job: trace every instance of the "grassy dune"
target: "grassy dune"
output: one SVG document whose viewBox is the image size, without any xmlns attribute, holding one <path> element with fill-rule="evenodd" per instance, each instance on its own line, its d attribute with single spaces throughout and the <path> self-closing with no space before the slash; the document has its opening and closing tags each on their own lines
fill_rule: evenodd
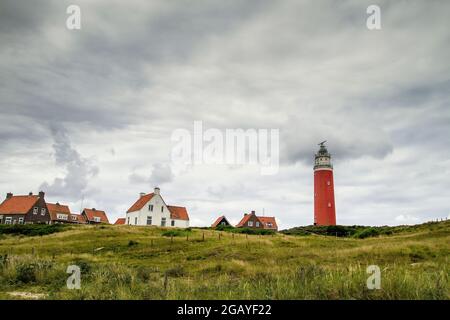
<svg viewBox="0 0 450 320">
<path fill-rule="evenodd" d="M 48 299 L 450 299 L 449 286 L 450 221 L 420 226 L 391 235 L 364 239 L 344 238 L 316 235 L 297 236 L 279 234 L 258 236 L 197 229 L 188 232 L 168 233 L 167 229 L 148 227 L 111 226 L 75 226 L 63 231 L 44 236 L 0 235 L 0 299 L 27 299 L 31 298 Z M 80 290 L 70 290 L 66 288 L 67 266 L 76 264 L 82 269 Z M 368 276 L 365 269 L 370 265 L 378 265 L 381 269 L 381 290 L 367 290 L 366 283 Z"/>
</svg>

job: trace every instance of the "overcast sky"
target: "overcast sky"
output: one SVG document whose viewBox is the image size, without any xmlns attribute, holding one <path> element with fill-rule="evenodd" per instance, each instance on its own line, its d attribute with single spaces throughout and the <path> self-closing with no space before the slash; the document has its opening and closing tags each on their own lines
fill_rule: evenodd
<svg viewBox="0 0 450 320">
<path fill-rule="evenodd" d="M 110 1 L 43 1 L 0 0 L 0 195 L 46 191 L 48 201 L 67 203 L 75 213 L 83 206 L 106 210 L 112 222 L 123 216 L 141 192 L 151 192 L 157 184 L 167 204 L 187 206 L 193 226 L 209 225 L 222 213 L 235 223 L 249 210 L 276 216 L 281 228 L 313 224 L 313 162 L 318 142 L 326 140 L 334 161 L 337 224 L 383 225 L 412 224 L 450 216 L 450 1 L 271 1 L 181 1 Z M 191 130 L 196 119 L 209 129 L 257 128 L 280 129 L 280 169 L 278 175 L 264 176 L 256 166 L 195 165 L 180 173 L 172 171 L 171 152 L 174 145 L 170 138 L 173 131 L 180 128 Z M 370 31 L 366 26 L 366 9 L 369 4 L 380 5 L 382 29 Z M 81 30 L 68 30 L 66 8 L 70 3 L 81 6 Z"/>
</svg>

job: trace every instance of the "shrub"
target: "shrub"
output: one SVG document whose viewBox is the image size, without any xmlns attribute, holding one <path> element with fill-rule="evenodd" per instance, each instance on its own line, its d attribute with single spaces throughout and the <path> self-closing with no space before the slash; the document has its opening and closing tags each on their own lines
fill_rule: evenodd
<svg viewBox="0 0 450 320">
<path fill-rule="evenodd" d="M 16 267 L 16 281 L 28 284 L 26 283 L 31 283 L 36 281 L 36 265 L 32 263 L 28 264 L 24 263 L 25 264 L 18 264 Z"/>
<path fill-rule="evenodd" d="M 369 227 L 359 231 L 353 236 L 356 238 L 363 239 L 365 238 L 377 236 L 380 234 L 378 230 L 379 229 L 377 229 L 373 227 Z"/>
<path fill-rule="evenodd" d="M 169 269 L 165 272 L 166 275 L 170 277 L 181 277 L 185 275 L 186 273 L 183 267 L 181 266 L 176 266 L 176 267 Z"/>
<path fill-rule="evenodd" d="M 45 224 L 28 224 L 26 225 L 0 225 L 0 234 L 24 235 L 27 236 L 41 236 L 50 234 L 62 231 L 68 226 L 60 224 L 49 225 Z"/>
<path fill-rule="evenodd" d="M 128 246 L 130 247 L 135 246 L 139 244 L 137 241 L 131 240 L 128 242 Z"/>
<path fill-rule="evenodd" d="M 238 233 L 254 235 L 271 235 L 276 233 L 272 230 L 262 229 L 242 228 L 235 228 L 230 232 Z"/>
<path fill-rule="evenodd" d="M 189 234 L 191 230 L 186 229 L 184 230 L 169 230 L 162 233 L 162 236 L 169 237 L 183 237 Z"/>
</svg>

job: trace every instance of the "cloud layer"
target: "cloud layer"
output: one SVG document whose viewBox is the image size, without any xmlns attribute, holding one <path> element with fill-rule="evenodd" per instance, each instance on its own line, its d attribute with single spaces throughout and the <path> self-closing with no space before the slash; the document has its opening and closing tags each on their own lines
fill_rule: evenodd
<svg viewBox="0 0 450 320">
<path fill-rule="evenodd" d="M 370 32 L 365 26 L 369 1 L 350 0 L 337 3 L 333 1 L 175 1 L 78 1 L 82 14 L 82 30 L 72 32 L 65 27 L 66 9 L 71 1 L 39 0 L 34 4 L 5 0 L 0 3 L 0 114 L 3 120 L 0 129 L 0 192 L 26 193 L 32 189 L 45 188 L 50 200 L 70 202 L 74 211 L 83 205 L 107 209 L 112 218 L 121 217 L 141 192 L 150 192 L 155 185 L 161 185 L 163 195 L 168 203 L 188 206 L 193 225 L 209 225 L 219 214 L 226 214 L 233 221 L 238 221 L 243 212 L 253 210 L 277 217 L 282 228 L 312 223 L 312 160 L 319 141 L 327 140 L 334 159 L 338 224 L 387 224 L 414 223 L 447 216 L 450 211 L 449 199 L 450 75 L 450 31 L 447 14 L 450 8 L 448 1 L 381 1 L 382 30 Z M 177 128 L 192 130 L 194 120 L 201 120 L 208 128 L 280 128 L 280 172 L 274 176 L 260 176 L 260 169 L 250 166 L 195 166 L 175 174 L 171 168 L 171 133 Z"/>
</svg>

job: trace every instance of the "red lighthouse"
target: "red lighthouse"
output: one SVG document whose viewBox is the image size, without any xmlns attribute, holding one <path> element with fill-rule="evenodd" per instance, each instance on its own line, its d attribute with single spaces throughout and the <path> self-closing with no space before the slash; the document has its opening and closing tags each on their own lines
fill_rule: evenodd
<svg viewBox="0 0 450 320">
<path fill-rule="evenodd" d="M 331 162 L 331 156 L 324 144 L 326 141 L 320 143 L 320 150 L 315 154 L 314 177 L 314 225 L 336 225 L 334 190 L 333 169 Z"/>
</svg>

